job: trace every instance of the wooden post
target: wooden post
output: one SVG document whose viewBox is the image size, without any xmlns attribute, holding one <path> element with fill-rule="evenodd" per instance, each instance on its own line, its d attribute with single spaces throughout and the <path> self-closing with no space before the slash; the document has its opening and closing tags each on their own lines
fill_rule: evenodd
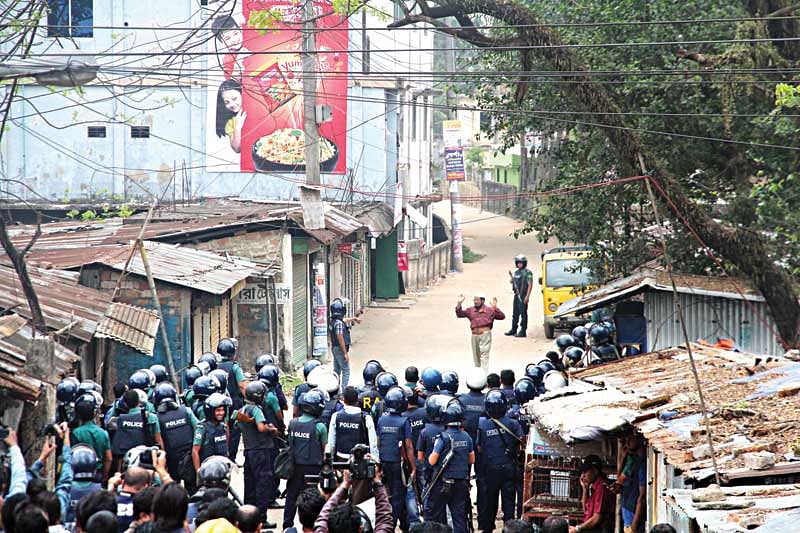
<svg viewBox="0 0 800 533">
<path fill-rule="evenodd" d="M 154 279 L 152 275 L 147 253 L 143 242 L 139 241 L 138 243 L 139 252 L 141 256 L 151 294 L 154 306 L 160 317 L 160 330 L 167 358 L 168 367 L 172 381 L 176 386 L 180 391 L 180 382 L 177 378 L 177 375 L 172 355 L 165 323 L 165 318 L 161 308 Z"/>
</svg>

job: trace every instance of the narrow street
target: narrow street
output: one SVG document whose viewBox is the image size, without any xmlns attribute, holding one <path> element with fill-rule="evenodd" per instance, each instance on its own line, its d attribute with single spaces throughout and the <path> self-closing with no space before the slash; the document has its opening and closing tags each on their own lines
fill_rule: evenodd
<svg viewBox="0 0 800 533">
<path fill-rule="evenodd" d="M 489 302 L 496 295 L 499 308 L 507 314 L 507 319 L 495 325 L 490 363 L 491 371 L 499 372 L 502 368 L 513 368 L 519 377 L 525 365 L 544 353 L 550 345 L 543 332 L 541 294 L 535 284 L 529 308 L 528 338 L 523 339 L 503 336 L 511 324 L 512 298 L 508 272 L 514 269 L 513 257 L 521 252 L 527 256 L 535 281 L 540 274 L 540 252 L 547 247 L 530 234 L 514 239 L 513 232 L 523 224 L 510 218 L 464 206 L 462 214 L 464 242 L 473 252 L 486 255 L 477 262 L 464 265 L 464 272 L 451 274 L 427 291 L 402 297 L 402 301 L 412 304 L 409 309 L 369 308 L 363 316 L 363 323 L 353 329 L 353 339 L 351 373 L 353 381 L 360 385 L 361 369 L 368 359 L 378 359 L 401 378 L 404 368 L 410 364 L 423 368 L 430 365 L 462 372 L 472 365 L 468 320 L 455 318 L 454 309 L 460 293 L 467 297 L 465 305 L 470 305 L 473 293 L 484 292 Z M 436 204 L 436 213 L 449 220 L 449 201 Z"/>
</svg>

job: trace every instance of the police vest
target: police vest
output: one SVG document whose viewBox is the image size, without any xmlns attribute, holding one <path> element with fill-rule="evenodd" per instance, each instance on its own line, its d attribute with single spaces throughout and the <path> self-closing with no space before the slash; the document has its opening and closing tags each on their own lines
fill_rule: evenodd
<svg viewBox="0 0 800 533">
<path fill-rule="evenodd" d="M 275 388 L 273 392 L 278 400 L 279 406 L 282 410 L 288 409 L 288 404 L 287 399 L 283 390 L 281 383 L 279 382 Z"/>
<path fill-rule="evenodd" d="M 329 427 L 331 419 L 334 413 L 341 409 L 341 404 L 338 399 L 332 398 L 325 403 L 323 410 L 318 420 L 327 428 Z"/>
<path fill-rule="evenodd" d="M 412 435 L 412 442 L 416 452 L 419 438 L 425 425 L 425 410 L 419 407 L 410 411 L 406 411 L 401 415 L 408 419 Z"/>
<path fill-rule="evenodd" d="M 459 480 L 468 479 L 470 470 L 469 456 L 473 449 L 472 441 L 465 431 L 458 429 L 449 428 L 437 436 L 437 439 L 443 439 L 444 445 L 439 460 L 439 465 L 443 464 L 452 447 L 453 454 L 442 473 L 441 479 L 452 479 Z"/>
<path fill-rule="evenodd" d="M 123 414 L 118 417 L 117 427 L 112 444 L 112 453 L 115 455 L 123 455 L 129 450 L 137 446 L 145 445 L 147 440 L 144 424 L 148 417 L 144 410 L 134 414 Z"/>
<path fill-rule="evenodd" d="M 372 408 L 375 403 L 380 397 L 378 390 L 374 386 L 368 385 L 362 389 L 359 395 L 359 405 L 362 410 L 367 413 L 371 413 Z"/>
<path fill-rule="evenodd" d="M 482 463 L 491 468 L 493 466 L 506 466 L 514 464 L 518 447 L 517 435 L 508 434 L 500 425 L 495 423 L 492 419 L 485 417 L 481 417 L 479 424 L 479 438 L 481 450 Z M 513 432 L 519 428 L 519 424 L 515 421 L 506 416 L 497 420 Z"/>
<path fill-rule="evenodd" d="M 405 425 L 407 420 L 400 415 L 388 413 L 380 417 L 377 426 L 378 439 L 380 458 L 382 462 L 401 462 L 401 445 L 404 440 Z"/>
<path fill-rule="evenodd" d="M 424 427 L 419 440 L 418 451 L 423 451 L 426 464 L 429 457 L 433 449 L 433 444 L 436 437 L 445 430 L 443 424 L 433 423 L 427 423 Z"/>
<path fill-rule="evenodd" d="M 269 449 L 274 448 L 274 442 L 272 436 L 266 432 L 259 432 L 256 422 L 237 422 L 242 434 L 244 445 L 246 451 L 264 449 Z M 248 404 L 241 409 L 245 414 L 253 418 L 257 410 L 263 411 L 259 406 Z"/>
<path fill-rule="evenodd" d="M 363 437 L 366 431 L 363 413 L 349 413 L 343 410 L 336 413 L 336 422 L 335 426 L 336 438 L 336 452 L 349 455 L 356 444 L 368 444 Z"/>
<path fill-rule="evenodd" d="M 119 531 L 126 531 L 130 525 L 134 518 L 134 514 L 133 495 L 122 491 L 117 498 L 117 520 L 119 528 Z"/>
<path fill-rule="evenodd" d="M 233 402 L 233 408 L 239 408 L 243 403 L 243 397 L 235 376 L 235 369 L 240 366 L 237 362 L 230 360 L 223 360 L 218 365 L 218 367 L 228 373 L 227 387 L 227 391 Z"/>
<path fill-rule="evenodd" d="M 479 420 L 484 414 L 485 407 L 484 405 L 485 395 L 478 392 L 471 391 L 467 393 L 459 395 L 458 398 L 464 407 L 464 420 L 463 422 L 464 430 L 474 439 L 477 433 Z"/>
<path fill-rule="evenodd" d="M 335 331 L 335 327 L 337 323 L 341 322 L 343 327 L 343 336 L 346 348 L 349 348 L 351 344 L 350 328 L 347 325 L 345 321 L 340 318 L 332 318 L 331 323 L 330 332 L 331 342 L 333 346 L 338 348 L 339 346 L 338 340 Z"/>
<path fill-rule="evenodd" d="M 213 424 L 204 420 L 203 425 L 205 432 L 205 438 L 200 450 L 200 458 L 201 462 L 207 458 L 215 455 L 228 456 L 228 438 L 226 428 L 224 424 Z"/>
<path fill-rule="evenodd" d="M 72 523 L 76 522 L 76 512 L 78 503 L 83 497 L 103 489 L 100 483 L 91 483 L 84 485 L 78 485 L 74 482 L 70 489 L 70 496 L 69 505 L 66 514 L 66 523 Z"/>
<path fill-rule="evenodd" d="M 518 404 L 511 407 L 506 415 L 511 419 L 517 421 L 520 425 L 524 434 L 527 435 L 529 431 L 530 424 L 527 417 L 523 416 Z"/>
<path fill-rule="evenodd" d="M 191 424 L 188 411 L 186 407 L 181 406 L 176 409 L 157 414 L 160 423 L 161 433 L 167 453 L 176 457 L 183 453 L 190 450 L 192 446 L 194 431 Z"/>
<path fill-rule="evenodd" d="M 295 464 L 309 466 L 321 466 L 323 458 L 322 454 L 321 443 L 318 438 L 316 430 L 317 419 L 301 423 L 300 418 L 291 420 L 289 427 L 289 435 L 292 441 L 292 451 Z"/>
<path fill-rule="evenodd" d="M 520 300 L 524 302 L 530 283 L 530 279 L 532 279 L 532 272 L 526 268 L 522 268 L 516 270 L 513 274 L 513 285 Z"/>
</svg>

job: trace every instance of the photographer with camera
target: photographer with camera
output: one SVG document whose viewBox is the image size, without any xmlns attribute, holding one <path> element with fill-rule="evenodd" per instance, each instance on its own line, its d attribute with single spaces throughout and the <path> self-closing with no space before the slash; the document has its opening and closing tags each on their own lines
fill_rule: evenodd
<svg viewBox="0 0 800 533">
<path fill-rule="evenodd" d="M 377 533 L 390 533 L 395 531 L 394 524 L 388 492 L 381 480 L 382 474 L 381 469 L 377 465 L 372 482 L 375 498 L 375 525 L 371 524 L 363 511 L 351 503 L 343 503 L 351 486 L 351 472 L 345 471 L 342 483 L 323 507 L 314 525 L 314 533 L 352 533 L 370 531 Z"/>
<path fill-rule="evenodd" d="M 101 406 L 97 404 L 97 399 L 91 394 L 83 394 L 75 402 L 74 410 L 80 425 L 72 430 L 70 438 L 72 445 L 85 444 L 93 449 L 97 458 L 97 463 L 95 480 L 101 482 L 108 479 L 111 467 L 112 457 L 110 439 L 108 433 L 94 422 Z"/>
</svg>

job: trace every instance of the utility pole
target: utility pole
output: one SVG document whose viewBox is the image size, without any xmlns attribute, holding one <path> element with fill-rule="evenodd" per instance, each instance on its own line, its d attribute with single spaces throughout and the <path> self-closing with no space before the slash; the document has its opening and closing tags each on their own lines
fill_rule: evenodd
<svg viewBox="0 0 800 533">
<path fill-rule="evenodd" d="M 463 272 L 463 240 L 461 227 L 460 198 L 458 186 L 458 181 L 454 180 L 449 182 L 450 189 L 451 215 L 451 254 L 452 258 L 451 262 L 451 266 L 454 271 Z M 446 35 L 446 71 L 451 73 L 455 72 L 455 38 L 451 35 Z M 451 120 L 456 118 L 455 113 L 452 108 L 452 90 L 448 84 L 446 92 L 446 102 L 448 117 Z"/>
<path fill-rule="evenodd" d="M 305 136 L 305 161 L 306 183 L 310 185 L 317 185 L 321 183 L 320 177 L 319 146 L 319 134 L 316 119 L 316 95 L 317 79 L 315 33 L 315 17 L 313 0 L 305 0 L 304 7 L 304 18 L 302 48 L 303 66 L 303 111 L 304 117 L 303 121 Z"/>
</svg>

